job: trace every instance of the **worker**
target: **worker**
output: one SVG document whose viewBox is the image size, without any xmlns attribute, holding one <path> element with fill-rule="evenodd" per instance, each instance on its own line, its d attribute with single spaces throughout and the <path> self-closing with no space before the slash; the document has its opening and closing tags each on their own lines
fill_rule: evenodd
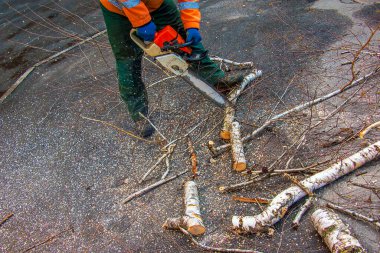
<svg viewBox="0 0 380 253">
<path fill-rule="evenodd" d="M 118 77 L 119 89 L 122 100 L 126 103 L 131 117 L 134 122 L 137 133 L 142 137 L 146 138 L 150 136 L 154 133 L 154 129 L 149 122 L 140 115 L 148 116 L 148 102 L 147 93 L 141 77 L 141 63 L 143 52 L 131 39 L 129 33 L 132 28 L 137 28 L 137 35 L 145 41 L 153 41 L 155 33 L 168 25 L 172 26 L 188 42 L 192 42 L 191 46 L 193 53 L 207 53 L 201 42 L 202 38 L 199 30 L 201 17 L 198 0 L 178 0 L 178 9 L 173 0 L 100 0 L 109 40 L 114 55 L 116 59 L 116 66 Z M 203 59 L 191 64 L 191 68 L 199 76 L 217 88 L 228 88 L 243 80 L 243 75 L 239 74 L 226 75 L 208 56 Z"/>
</svg>

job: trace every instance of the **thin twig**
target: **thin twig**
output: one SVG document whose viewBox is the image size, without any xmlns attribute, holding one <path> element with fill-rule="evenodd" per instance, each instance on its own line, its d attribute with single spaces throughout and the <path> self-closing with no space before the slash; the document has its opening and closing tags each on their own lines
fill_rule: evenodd
<svg viewBox="0 0 380 253">
<path fill-rule="evenodd" d="M 327 207 L 328 207 L 335 210 L 340 212 L 351 216 L 360 220 L 362 220 L 370 223 L 376 226 L 378 230 L 379 228 L 380 230 L 380 222 L 374 219 L 363 215 L 359 213 L 353 211 L 331 203 L 327 203 Z"/>
<path fill-rule="evenodd" d="M 153 189 L 157 188 L 157 187 L 167 183 L 171 181 L 188 172 L 188 170 L 187 169 L 169 178 L 163 179 L 157 182 L 130 195 L 125 199 L 122 202 L 124 205 L 133 199 L 141 196 Z"/>
<path fill-rule="evenodd" d="M 310 197 L 314 196 L 313 192 L 311 191 L 306 187 L 295 177 L 290 175 L 291 174 L 286 173 L 282 174 L 293 183 L 299 187 Z"/>
<path fill-rule="evenodd" d="M 167 138 L 159 131 L 159 130 L 147 117 L 140 112 L 139 111 L 139 115 L 147 121 L 148 121 L 151 126 L 155 129 L 164 140 L 166 140 L 167 144 L 168 142 Z"/>
<path fill-rule="evenodd" d="M 52 236 L 51 236 L 45 240 L 32 246 L 22 252 L 24 253 L 28 252 L 36 248 L 37 247 L 49 242 L 53 240 L 62 234 L 68 231 L 73 231 L 73 229 L 74 228 L 70 227 L 66 229 Z"/>
<path fill-rule="evenodd" d="M 184 135 L 175 139 L 167 144 L 162 148 L 164 149 L 168 147 L 172 144 L 182 139 L 187 137 L 188 136 L 200 126 L 200 125 L 208 120 L 210 120 L 206 117 L 205 119 L 200 122 Z"/>
<path fill-rule="evenodd" d="M 10 213 L 7 215 L 1 220 L 0 225 L 1 226 L 14 215 L 14 213 Z"/>
<path fill-rule="evenodd" d="M 259 134 L 269 126 L 280 119 L 292 113 L 299 112 L 318 104 L 331 98 L 360 84 L 365 81 L 379 72 L 380 68 L 379 65 L 376 69 L 363 77 L 356 80 L 347 86 L 342 89 L 338 89 L 330 93 L 318 98 L 299 105 L 291 109 L 276 115 L 270 119 L 266 121 L 263 125 L 256 129 L 250 134 L 242 138 L 243 142 L 250 140 Z M 231 145 L 229 142 L 228 144 L 222 145 L 213 149 L 214 153 L 219 154 L 223 151 L 227 150 Z"/>
<path fill-rule="evenodd" d="M 152 171 L 157 168 L 160 163 L 168 156 L 174 151 L 174 146 L 175 148 L 176 144 L 171 144 L 173 145 L 170 145 L 167 151 L 160 157 L 159 158 L 155 164 L 151 167 L 150 168 L 143 176 L 139 182 L 141 184 Z"/>
<path fill-rule="evenodd" d="M 227 192 L 234 191 L 243 187 L 254 184 L 255 183 L 262 180 L 263 179 L 258 177 L 261 175 L 257 175 L 253 177 L 254 178 L 250 180 L 245 182 L 240 183 L 227 186 L 223 186 L 219 187 L 219 191 L 224 192 L 222 193 Z"/>
<path fill-rule="evenodd" d="M 0 104 L 2 104 L 9 95 L 25 80 L 34 69 L 43 64 L 67 52 L 91 40 L 105 33 L 106 31 L 107 30 L 103 30 L 85 39 L 80 42 L 65 49 L 50 56 L 45 59 L 40 61 L 29 68 L 16 80 L 16 82 L 11 85 L 8 89 L 0 98 Z"/>
<path fill-rule="evenodd" d="M 140 140 L 145 142 L 152 143 L 152 141 L 147 140 L 134 134 L 131 132 L 125 130 L 112 124 L 108 122 L 96 119 L 95 119 L 80 115 L 83 119 L 86 119 L 91 121 L 98 122 L 111 127 L 122 133 L 126 134 L 132 137 Z"/>
<path fill-rule="evenodd" d="M 244 253 L 263 253 L 255 250 L 236 249 L 220 248 L 207 246 L 200 243 L 187 231 L 181 227 L 178 228 L 183 232 L 181 233 L 183 233 L 188 236 L 195 245 L 202 248 L 202 249 L 208 251 L 223 252 L 227 252 Z"/>
<path fill-rule="evenodd" d="M 165 160 L 166 171 L 164 173 L 161 178 L 161 180 L 166 178 L 170 171 L 170 159 L 169 157 L 170 155 L 166 157 Z"/>
<path fill-rule="evenodd" d="M 261 198 L 250 198 L 238 196 L 233 196 L 232 199 L 240 202 L 250 203 L 267 204 L 271 201 L 269 199 Z"/>
</svg>

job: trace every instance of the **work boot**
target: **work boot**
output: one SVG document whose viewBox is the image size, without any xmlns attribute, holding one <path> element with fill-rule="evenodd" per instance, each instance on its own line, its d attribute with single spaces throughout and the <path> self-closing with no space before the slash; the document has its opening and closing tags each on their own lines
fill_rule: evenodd
<svg viewBox="0 0 380 253">
<path fill-rule="evenodd" d="M 154 127 L 146 120 L 144 119 L 140 119 L 136 121 L 135 122 L 135 129 L 138 135 L 143 138 L 147 138 L 151 136 L 152 136 L 155 131 Z"/>
<path fill-rule="evenodd" d="M 223 78 L 219 79 L 215 85 L 215 88 L 219 91 L 223 93 L 227 93 L 240 84 L 244 79 L 244 75 L 241 73 L 226 73 L 226 74 Z"/>
</svg>

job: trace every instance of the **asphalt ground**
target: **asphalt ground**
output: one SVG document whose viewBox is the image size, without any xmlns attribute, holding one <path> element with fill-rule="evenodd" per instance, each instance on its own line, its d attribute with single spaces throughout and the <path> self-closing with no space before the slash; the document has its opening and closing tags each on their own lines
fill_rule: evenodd
<svg viewBox="0 0 380 253">
<path fill-rule="evenodd" d="M 105 121 L 131 132 L 134 128 L 123 103 L 119 98 L 113 57 L 107 39 L 104 35 L 36 69 L 0 107 L 0 149 L 2 156 L 0 163 L 0 219 L 11 212 L 15 214 L 0 227 L 0 252 L 23 252 L 30 249 L 36 252 L 201 252 L 184 235 L 175 231 L 164 231 L 161 226 L 167 217 L 176 217 L 182 215 L 182 183 L 190 178 L 190 173 L 125 205 L 119 204 L 126 196 L 158 180 L 164 170 L 163 166 L 153 173 L 146 182 L 139 184 L 139 179 L 161 154 L 160 149 L 164 143 L 157 133 L 148 144 L 92 119 Z M 248 133 L 261 124 L 268 115 L 280 112 L 315 96 L 337 88 L 348 79 L 349 69 L 339 64 L 345 60 L 336 50 L 328 51 L 339 43 L 353 43 L 352 31 L 360 30 L 363 37 L 367 36 L 364 26 L 376 24 L 378 17 L 378 5 L 332 1 L 352 8 L 347 16 L 322 1 L 224 1 L 210 0 L 201 2 L 203 18 L 202 29 L 205 44 L 212 54 L 238 61 L 253 61 L 265 76 L 247 89 L 238 103 L 237 118 L 243 125 L 242 133 Z M 169 141 L 183 136 L 192 128 L 203 121 L 191 135 L 198 157 L 200 175 L 197 180 L 207 233 L 198 240 L 205 244 L 221 247 L 256 249 L 265 252 L 329 252 L 313 228 L 307 215 L 298 231 L 291 230 L 290 223 L 296 212 L 293 207 L 281 223 L 275 224 L 275 235 L 238 235 L 231 230 L 231 215 L 252 215 L 259 212 L 263 206 L 232 201 L 232 195 L 271 198 L 292 184 L 281 177 L 274 177 L 237 193 L 223 194 L 218 191 L 219 186 L 244 181 L 248 178 L 232 171 L 228 152 L 210 163 L 210 155 L 205 144 L 209 139 L 218 140 L 223 111 L 202 97 L 187 84 L 176 78 L 157 83 L 167 76 L 148 59 L 144 59 L 144 81 L 149 86 L 150 118 Z M 80 40 L 74 36 L 84 38 L 104 28 L 97 1 L 62 1 L 55 3 L 48 1 L 13 1 L 11 10 L 2 2 L 1 51 L 1 87 L 4 91 L 26 68 L 40 60 Z M 342 113 L 308 135 L 306 143 L 296 152 L 291 167 L 306 166 L 315 162 L 344 157 L 358 150 L 364 143 L 360 140 L 340 142 L 351 131 L 358 131 L 366 124 L 380 120 L 377 78 L 368 82 Z M 311 111 L 298 114 L 276 124 L 244 147 L 251 166 L 254 162 L 258 169 L 269 166 L 295 141 L 316 115 L 321 116 L 348 97 L 343 96 Z M 379 200 L 375 193 L 352 186 L 351 181 L 379 186 L 379 162 L 375 161 L 356 173 L 319 192 L 321 206 L 326 199 L 342 204 L 349 204 L 368 215 L 378 216 Z M 379 234 L 370 226 L 343 216 L 369 252 L 379 252 Z M 186 140 L 180 140 L 171 161 L 171 175 L 190 167 Z M 379 134 L 375 132 L 368 135 L 368 142 L 378 140 Z M 277 167 L 281 169 L 292 154 L 288 154 Z M 370 70 L 371 65 L 367 61 L 363 63 L 363 71 Z M 320 4 L 323 8 L 315 8 L 313 4 Z M 61 13 L 62 7 L 70 12 Z M 26 15 L 37 20 L 32 22 Z"/>
</svg>

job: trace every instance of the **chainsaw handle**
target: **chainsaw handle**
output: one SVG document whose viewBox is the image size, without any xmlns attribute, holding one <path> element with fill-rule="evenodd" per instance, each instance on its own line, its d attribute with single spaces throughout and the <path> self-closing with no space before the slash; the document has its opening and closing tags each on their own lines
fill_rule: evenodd
<svg viewBox="0 0 380 253">
<path fill-rule="evenodd" d="M 137 36 L 137 29 L 131 29 L 130 34 L 130 36 L 133 42 L 139 47 L 146 53 L 150 56 L 155 57 L 163 54 L 160 47 L 154 43 L 146 44 L 141 38 Z"/>
<path fill-rule="evenodd" d="M 166 51 L 169 50 L 177 49 L 187 47 L 191 45 L 192 43 L 192 41 L 191 41 L 189 42 L 188 42 L 181 44 L 167 45 L 162 48 L 162 50 Z"/>
</svg>

